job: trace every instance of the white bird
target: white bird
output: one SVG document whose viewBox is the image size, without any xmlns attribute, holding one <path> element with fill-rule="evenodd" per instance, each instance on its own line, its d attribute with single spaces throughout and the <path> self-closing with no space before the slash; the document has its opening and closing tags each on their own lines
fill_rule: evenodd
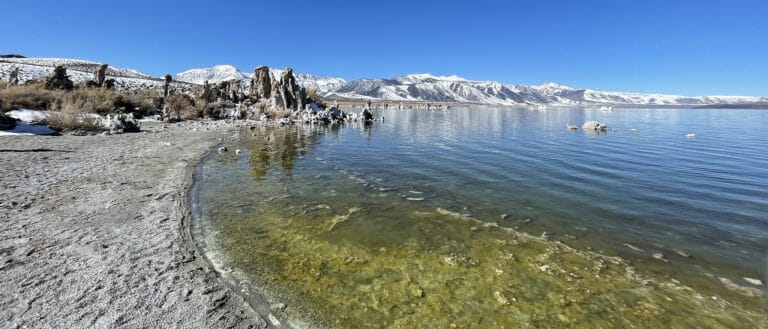
<svg viewBox="0 0 768 329">
<path fill-rule="evenodd" d="M 694 133 L 693 133 L 686 134 L 686 137 L 689 138 L 695 138 L 696 136 L 696 134 Z"/>
<path fill-rule="evenodd" d="M 227 148 L 224 146 L 223 146 L 218 149 L 219 153 L 223 153 L 227 151 Z"/>
<path fill-rule="evenodd" d="M 240 149 L 236 149 L 235 153 L 238 155 L 241 154 L 241 150 Z"/>
<path fill-rule="evenodd" d="M 636 128 L 632 128 L 628 130 L 631 132 L 638 132 L 638 130 Z"/>
</svg>

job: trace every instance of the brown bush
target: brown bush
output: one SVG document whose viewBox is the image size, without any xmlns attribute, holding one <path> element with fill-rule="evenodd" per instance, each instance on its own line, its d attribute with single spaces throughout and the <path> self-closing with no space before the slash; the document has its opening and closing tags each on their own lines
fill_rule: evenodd
<svg viewBox="0 0 768 329">
<path fill-rule="evenodd" d="M 7 87 L 9 88 L 0 89 L 0 101 L 3 105 L 5 110 L 25 109 L 40 110 L 48 110 L 52 104 L 56 102 L 57 96 L 57 92 L 46 90 L 39 84 L 31 83 L 33 84 L 29 84 Z"/>
<path fill-rule="evenodd" d="M 186 118 L 196 117 L 197 111 L 194 107 L 194 100 L 189 96 L 185 94 L 181 93 L 175 93 L 166 98 L 166 103 L 173 117 Z"/>
<path fill-rule="evenodd" d="M 309 102 L 311 102 L 315 103 L 322 108 L 327 108 L 327 102 L 319 95 L 315 89 L 308 89 L 307 92 L 307 98 Z"/>
<path fill-rule="evenodd" d="M 126 103 L 123 96 L 114 91 L 105 89 L 81 89 L 67 92 L 62 92 L 58 100 L 58 108 L 54 108 L 64 113 L 95 113 L 100 115 L 104 115 L 117 112 L 126 112 Z"/>
<path fill-rule="evenodd" d="M 133 110 L 127 112 L 133 112 L 141 116 L 148 114 L 153 114 L 160 106 L 162 97 L 160 90 L 141 90 L 130 92 L 123 94 L 126 102 L 132 105 Z"/>
<path fill-rule="evenodd" d="M 290 118 L 289 117 L 294 113 L 290 110 L 274 110 L 266 112 L 266 116 L 270 119 Z"/>
<path fill-rule="evenodd" d="M 73 131 L 78 130 L 95 132 L 104 130 L 101 124 L 100 119 L 89 116 L 83 113 L 52 113 L 48 116 L 47 123 L 53 129 L 59 131 Z"/>
</svg>

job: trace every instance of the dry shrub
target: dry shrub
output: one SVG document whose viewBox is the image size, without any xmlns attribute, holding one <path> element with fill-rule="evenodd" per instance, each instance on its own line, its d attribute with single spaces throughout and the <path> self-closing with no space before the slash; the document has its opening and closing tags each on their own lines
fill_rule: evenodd
<svg viewBox="0 0 768 329">
<path fill-rule="evenodd" d="M 326 100 L 321 97 L 317 92 L 315 89 L 308 89 L 306 94 L 309 102 L 312 102 L 316 104 L 322 108 L 327 108 L 328 106 Z"/>
<path fill-rule="evenodd" d="M 63 93 L 59 99 L 59 103 L 58 110 L 64 113 L 95 113 L 100 115 L 104 115 L 116 112 L 116 110 L 125 110 L 125 108 L 118 109 L 118 105 L 124 103 L 123 97 L 114 91 L 105 89 L 81 89 Z"/>
<path fill-rule="evenodd" d="M 192 98 L 188 95 L 181 93 L 175 93 L 170 95 L 166 101 L 166 104 L 173 116 L 187 119 L 197 117 L 197 111 L 194 106 L 194 102 Z"/>
<path fill-rule="evenodd" d="M 160 107 L 162 97 L 160 90 L 141 90 L 124 93 L 123 96 L 126 103 L 132 105 L 132 112 L 139 115 L 154 114 Z M 131 113 L 131 110 L 127 111 Z"/>
<path fill-rule="evenodd" d="M 266 112 L 266 116 L 270 119 L 290 118 L 289 117 L 294 113 L 290 110 L 274 110 Z"/>
<path fill-rule="evenodd" d="M 3 105 L 5 110 L 25 109 L 40 110 L 48 110 L 51 105 L 55 103 L 58 97 L 57 92 L 51 91 L 44 89 L 42 84 L 36 83 L 29 83 L 31 84 L 20 85 L 8 87 L 9 88 L 0 89 L 0 101 Z"/>
<path fill-rule="evenodd" d="M 75 131 L 75 130 L 96 132 L 104 130 L 101 124 L 100 119 L 89 116 L 83 113 L 52 113 L 48 118 L 47 123 L 52 129 L 60 131 Z"/>
</svg>

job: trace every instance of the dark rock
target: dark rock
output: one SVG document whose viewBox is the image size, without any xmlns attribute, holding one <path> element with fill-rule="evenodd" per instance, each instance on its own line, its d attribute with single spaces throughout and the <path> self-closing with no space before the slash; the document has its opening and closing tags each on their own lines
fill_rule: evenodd
<svg viewBox="0 0 768 329">
<path fill-rule="evenodd" d="M 115 87 L 116 80 L 114 79 L 106 79 L 105 81 L 104 79 L 103 86 L 101 86 L 105 89 L 114 89 Z"/>
<path fill-rule="evenodd" d="M 54 74 L 46 80 L 45 84 L 45 88 L 49 90 L 70 90 L 74 88 L 74 84 L 69 78 L 67 74 L 67 69 L 63 66 L 56 66 L 54 70 Z"/>
<path fill-rule="evenodd" d="M 106 75 L 106 71 L 108 67 L 108 65 L 106 64 L 102 64 L 95 70 L 94 74 L 93 81 L 96 82 L 97 86 L 101 87 L 104 86 L 105 79 Z"/>
<path fill-rule="evenodd" d="M 365 107 L 362 111 L 361 114 L 361 118 L 362 118 L 364 122 L 369 122 L 373 121 L 373 114 L 371 108 L 371 102 L 372 101 L 368 100 Z"/>
<path fill-rule="evenodd" d="M 11 130 L 15 128 L 16 124 L 16 119 L 6 116 L 1 110 L 0 112 L 0 130 Z"/>
<path fill-rule="evenodd" d="M 200 97 L 206 104 L 216 102 L 224 102 L 239 103 L 246 98 L 242 90 L 241 80 L 236 79 L 226 81 L 222 81 L 216 85 L 212 85 L 205 81 L 203 87 Z"/>
<path fill-rule="evenodd" d="M 88 88 L 98 88 L 99 86 L 97 82 L 95 81 L 90 80 L 85 82 L 84 81 L 84 85 Z"/>
<path fill-rule="evenodd" d="M 269 69 L 267 66 L 258 66 L 255 70 L 250 82 L 250 95 L 251 99 L 258 101 L 259 100 L 268 99 L 272 96 L 273 86 L 275 84 Z"/>
<path fill-rule="evenodd" d="M 213 101 L 212 96 L 212 92 L 208 80 L 205 80 L 203 86 L 202 93 L 200 97 L 206 104 L 211 102 Z"/>
<path fill-rule="evenodd" d="M 17 85 L 19 81 L 18 78 L 19 73 L 19 69 L 20 68 L 16 67 L 10 72 L 9 79 L 9 86 L 13 86 Z"/>
<path fill-rule="evenodd" d="M 166 99 L 169 95 L 170 88 L 170 84 L 172 80 L 172 76 L 170 74 L 166 74 L 164 77 L 164 96 Z"/>
</svg>

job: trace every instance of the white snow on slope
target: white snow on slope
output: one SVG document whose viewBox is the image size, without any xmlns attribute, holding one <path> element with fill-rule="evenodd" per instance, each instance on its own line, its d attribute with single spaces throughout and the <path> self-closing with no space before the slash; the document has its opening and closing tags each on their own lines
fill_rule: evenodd
<svg viewBox="0 0 768 329">
<path fill-rule="evenodd" d="M 229 65 L 217 65 L 209 68 L 194 69 L 179 73 L 174 78 L 175 80 L 198 84 L 203 84 L 206 79 L 210 83 L 217 83 L 234 79 L 243 80 L 243 86 L 248 88 L 250 79 L 254 73 L 245 73 L 233 66 Z M 293 72 L 298 84 L 308 89 L 313 89 L 322 94 L 338 89 L 347 82 L 341 78 L 321 77 L 313 75 L 297 73 Z M 283 70 L 279 69 L 270 68 L 270 72 L 275 80 L 279 80 L 282 74 Z"/>
<path fill-rule="evenodd" d="M 454 76 L 444 77 L 427 74 L 413 74 L 390 79 L 361 79 L 353 81 L 326 95 L 333 98 L 352 99 L 375 99 L 397 101 L 457 102 L 496 105 L 529 106 L 544 105 L 557 106 L 580 105 L 636 105 L 641 106 L 668 105 L 691 106 L 713 104 L 734 104 L 768 102 L 768 97 L 730 96 L 705 96 L 693 97 L 673 95 L 611 92 L 575 88 L 552 83 L 548 83 L 538 86 L 532 86 L 505 84 L 493 81 L 473 81 Z"/>
<path fill-rule="evenodd" d="M 55 66 L 61 65 L 67 67 L 67 73 L 73 82 L 80 83 L 93 79 L 93 73 L 101 63 L 72 59 L 48 58 L 0 58 L 0 80 L 7 81 L 12 70 L 18 67 L 19 71 L 19 78 L 20 84 L 30 80 L 41 80 L 52 75 L 54 71 Z M 162 79 L 149 76 L 136 70 L 114 67 L 110 65 L 107 70 L 106 75 L 106 79 L 115 79 L 116 90 L 129 90 L 158 89 L 162 88 L 164 83 Z M 185 83 L 174 82 L 174 87 L 183 91 L 191 90 L 191 86 Z"/>
</svg>

